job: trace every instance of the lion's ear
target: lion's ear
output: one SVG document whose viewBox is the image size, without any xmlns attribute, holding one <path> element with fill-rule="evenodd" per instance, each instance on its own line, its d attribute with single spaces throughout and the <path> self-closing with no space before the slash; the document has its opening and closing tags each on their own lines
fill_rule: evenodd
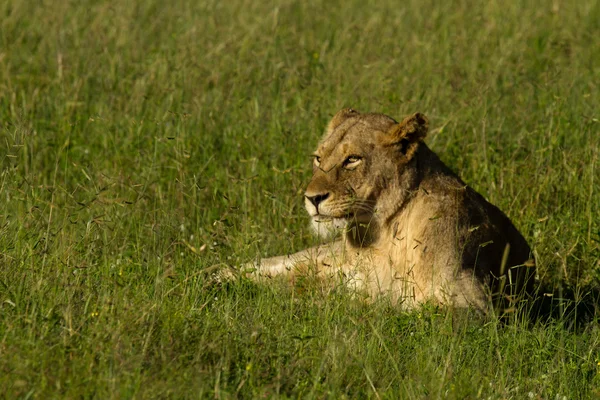
<svg viewBox="0 0 600 400">
<path fill-rule="evenodd" d="M 420 113 L 416 113 L 407 117 L 401 122 L 393 126 L 388 133 L 393 145 L 397 145 L 402 153 L 409 159 L 413 156 L 418 147 L 419 143 L 424 139 L 428 131 L 428 120 L 426 116 Z"/>
<path fill-rule="evenodd" d="M 329 123 L 326 130 L 325 136 L 331 135 L 330 134 L 347 119 L 351 117 L 360 115 L 359 112 L 351 108 L 344 108 L 336 113 Z"/>
</svg>

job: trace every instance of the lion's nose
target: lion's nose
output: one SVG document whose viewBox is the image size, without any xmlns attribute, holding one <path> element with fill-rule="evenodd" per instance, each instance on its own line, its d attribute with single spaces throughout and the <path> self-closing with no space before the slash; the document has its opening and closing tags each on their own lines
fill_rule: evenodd
<svg viewBox="0 0 600 400">
<path fill-rule="evenodd" d="M 319 207 L 317 206 L 329 197 L 329 193 L 323 193 L 325 194 L 320 194 L 313 196 L 304 196 L 317 208 Z"/>
</svg>

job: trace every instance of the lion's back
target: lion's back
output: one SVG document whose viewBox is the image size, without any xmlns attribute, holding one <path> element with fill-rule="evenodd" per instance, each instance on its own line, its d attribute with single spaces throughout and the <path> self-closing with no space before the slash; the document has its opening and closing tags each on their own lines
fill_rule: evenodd
<svg viewBox="0 0 600 400">
<path fill-rule="evenodd" d="M 431 151 L 429 169 L 420 185 L 419 213 L 427 218 L 429 228 L 423 231 L 424 238 L 430 247 L 442 250 L 452 248 L 458 253 L 462 270 L 469 271 L 491 288 L 492 293 L 514 290 L 532 292 L 535 272 L 535 263 L 528 243 L 506 214 L 465 183 L 439 160 L 435 154 Z"/>
</svg>

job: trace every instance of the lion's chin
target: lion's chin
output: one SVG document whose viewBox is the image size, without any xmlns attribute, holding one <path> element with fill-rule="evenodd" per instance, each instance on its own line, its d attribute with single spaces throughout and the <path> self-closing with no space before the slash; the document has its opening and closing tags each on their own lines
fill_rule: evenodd
<svg viewBox="0 0 600 400">
<path fill-rule="evenodd" d="M 347 219 L 343 218 L 337 218 L 325 217 L 320 215 L 312 216 L 311 222 L 313 230 L 317 236 L 327 239 L 332 238 L 336 236 L 345 230 L 347 226 Z"/>
</svg>

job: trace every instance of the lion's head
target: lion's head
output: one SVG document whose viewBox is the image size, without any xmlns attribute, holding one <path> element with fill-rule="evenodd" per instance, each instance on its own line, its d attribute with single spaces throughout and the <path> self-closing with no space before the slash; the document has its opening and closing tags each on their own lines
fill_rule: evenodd
<svg viewBox="0 0 600 400">
<path fill-rule="evenodd" d="M 382 114 L 362 114 L 352 109 L 343 109 L 336 114 L 328 125 L 324 136 L 313 156 L 313 175 L 305 193 L 305 207 L 312 219 L 313 225 L 317 234 L 325 236 L 349 225 L 361 225 L 378 223 L 393 214 L 411 188 L 416 175 L 413 158 L 428 129 L 428 121 L 424 115 L 417 113 L 410 116 L 398 123 L 392 118 Z"/>
</svg>

